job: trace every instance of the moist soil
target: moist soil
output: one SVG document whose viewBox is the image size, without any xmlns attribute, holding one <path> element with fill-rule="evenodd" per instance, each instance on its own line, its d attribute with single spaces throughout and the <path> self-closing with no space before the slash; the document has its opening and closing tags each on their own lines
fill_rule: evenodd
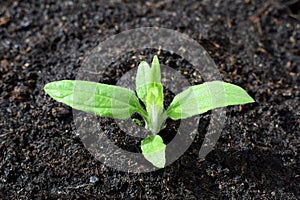
<svg viewBox="0 0 300 200">
<path fill-rule="evenodd" d="M 299 100 L 300 64 L 300 42 L 299 1 L 257 0 L 222 1 L 218 0 L 188 1 L 175 0 L 134 2 L 129 0 L 97 1 L 78 0 L 74 1 L 0 1 L 0 120 L 0 199 L 7 199 L 243 199 L 300 199 L 300 162 L 299 158 L 300 138 L 300 104 Z M 43 92 L 43 86 L 49 82 L 64 79 L 74 79 L 86 55 L 102 41 L 120 32 L 139 27 L 154 27 L 169 28 L 185 34 L 203 46 L 214 60 L 225 81 L 241 86 L 255 99 L 256 103 L 239 106 L 227 107 L 225 127 L 214 149 L 202 160 L 197 156 L 209 123 L 210 112 L 201 115 L 197 134 L 192 144 L 182 156 L 166 168 L 147 173 L 131 173 L 121 172 L 107 166 L 98 160 L 86 149 L 75 128 L 71 108 L 55 101 Z M 160 62 L 179 71 L 192 85 L 202 83 L 201 77 L 187 61 L 174 53 L 155 49 L 147 49 L 142 51 L 125 52 L 116 59 L 99 78 L 99 82 L 115 84 L 126 71 L 136 67 L 141 60 L 151 61 L 153 55 L 158 54 Z M 139 140 L 129 137 L 109 118 L 98 122 L 107 132 L 108 137 L 118 145 L 128 151 L 139 152 Z M 169 121 L 167 127 L 160 133 L 168 143 L 172 140 L 178 127 L 178 121 Z M 166 89 L 166 105 L 174 95 Z"/>
</svg>

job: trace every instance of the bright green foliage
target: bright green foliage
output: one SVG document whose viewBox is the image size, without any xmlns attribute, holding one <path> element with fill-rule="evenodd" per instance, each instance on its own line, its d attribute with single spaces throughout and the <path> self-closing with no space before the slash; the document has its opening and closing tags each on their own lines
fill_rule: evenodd
<svg viewBox="0 0 300 200">
<path fill-rule="evenodd" d="M 152 135 L 143 140 L 141 144 L 141 147 L 144 157 L 149 161 L 155 166 L 159 168 L 163 168 L 165 165 L 166 160 L 165 157 L 165 152 L 166 146 L 163 142 L 163 139 L 158 135 Z"/>
<path fill-rule="evenodd" d="M 241 87 L 232 84 L 219 81 L 213 81 L 190 87 L 184 91 L 175 96 L 168 109 L 164 111 L 163 103 L 164 103 L 163 87 L 161 83 L 161 74 L 160 65 L 157 56 L 154 56 L 151 67 L 145 62 L 141 62 L 138 68 L 136 79 L 136 89 L 137 97 L 134 91 L 121 87 L 85 81 L 73 80 L 65 80 L 53 82 L 46 84 L 44 88 L 45 92 L 50 95 L 53 99 L 66 104 L 76 109 L 87 112 L 96 114 L 102 117 L 109 117 L 121 119 L 126 119 L 131 117 L 133 113 L 139 113 L 144 119 L 146 128 L 152 132 L 152 135 L 144 139 L 141 144 L 142 152 L 145 158 L 158 168 L 164 167 L 166 162 L 165 153 L 166 146 L 163 142 L 163 140 L 157 133 L 165 127 L 165 120 L 169 117 L 174 120 L 186 118 L 206 112 L 211 109 L 233 105 L 245 104 L 255 102 Z M 140 104 L 137 96 L 144 103 L 146 110 Z M 134 122 L 141 124 L 137 121 Z"/>
<path fill-rule="evenodd" d="M 140 126 L 142 126 L 142 123 L 139 119 L 135 118 L 131 120 L 137 125 Z"/>
<path fill-rule="evenodd" d="M 136 80 L 136 88 L 138 97 L 142 100 L 146 107 L 146 110 L 149 116 L 149 121 L 146 121 L 146 127 L 154 133 L 152 134 L 157 134 L 161 130 L 165 117 L 163 114 L 163 104 L 164 98 L 163 91 L 163 87 L 161 83 L 161 76 L 160 65 L 157 56 L 154 56 L 151 68 L 149 66 L 146 62 L 142 61 L 138 68 Z"/>
<path fill-rule="evenodd" d="M 84 81 L 63 80 L 61 81 L 57 81 L 46 84 L 44 88 L 45 92 L 50 95 L 53 99 L 66 104 L 78 110 L 84 111 L 90 113 L 96 114 L 103 117 L 111 117 L 121 119 L 126 119 L 130 117 L 133 113 L 137 112 L 145 116 L 147 115 L 141 106 L 134 92 L 128 89 L 120 87 L 109 85 L 92 82 Z"/>
<path fill-rule="evenodd" d="M 192 86 L 175 96 L 169 107 L 166 112 L 169 117 L 174 120 L 180 119 L 184 119 L 198 114 L 204 113 L 210 110 L 217 108 L 233 105 L 251 103 L 255 101 L 249 96 L 245 90 L 238 86 L 220 81 L 211 81 L 213 82 L 208 82 L 198 85 Z"/>
<path fill-rule="evenodd" d="M 136 77 L 136 91 L 138 96 L 142 101 L 145 105 L 146 104 L 147 92 L 147 86 L 149 82 L 150 67 L 147 62 L 144 61 L 139 64 Z"/>
</svg>

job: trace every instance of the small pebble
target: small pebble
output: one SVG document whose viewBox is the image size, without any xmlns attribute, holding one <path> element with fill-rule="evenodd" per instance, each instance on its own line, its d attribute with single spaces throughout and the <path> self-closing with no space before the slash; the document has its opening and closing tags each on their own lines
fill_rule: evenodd
<svg viewBox="0 0 300 200">
<path fill-rule="evenodd" d="M 90 179 L 90 183 L 94 184 L 99 181 L 99 178 L 96 176 L 91 176 Z"/>
</svg>

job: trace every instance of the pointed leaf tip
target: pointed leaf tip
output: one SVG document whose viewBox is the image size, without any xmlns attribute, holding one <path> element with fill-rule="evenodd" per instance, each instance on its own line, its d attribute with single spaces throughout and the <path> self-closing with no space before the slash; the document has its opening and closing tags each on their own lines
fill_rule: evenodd
<svg viewBox="0 0 300 200">
<path fill-rule="evenodd" d="M 157 56 L 155 55 L 153 58 L 153 60 L 151 66 L 150 75 L 149 82 L 156 83 L 160 83 L 161 81 L 161 73 L 160 64 Z"/>
<path fill-rule="evenodd" d="M 131 90 L 117 86 L 102 84 L 94 82 L 75 80 L 60 80 L 62 81 L 57 81 L 46 84 L 44 87 L 45 92 L 58 102 L 61 102 L 75 109 L 94 114 L 96 114 L 102 117 L 111 117 L 121 119 L 126 119 L 130 117 L 133 113 L 137 112 L 141 114 L 145 112 L 139 103 L 135 93 Z"/>
<path fill-rule="evenodd" d="M 210 82 L 206 82 L 202 84 L 189 87 L 189 88 L 175 96 L 172 102 L 166 112 L 169 117 L 174 120 L 180 119 L 184 119 L 196 115 L 201 114 L 213 109 L 227 106 L 238 105 L 246 104 L 255 102 L 253 98 L 242 88 L 236 85 L 220 81 L 212 81 Z"/>
</svg>

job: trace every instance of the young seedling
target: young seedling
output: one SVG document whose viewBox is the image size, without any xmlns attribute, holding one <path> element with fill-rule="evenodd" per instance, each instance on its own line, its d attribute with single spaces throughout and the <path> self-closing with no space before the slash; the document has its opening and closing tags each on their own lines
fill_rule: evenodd
<svg viewBox="0 0 300 200">
<path fill-rule="evenodd" d="M 201 114 L 213 109 L 227 106 L 245 104 L 255 102 L 241 87 L 228 83 L 220 81 L 205 82 L 203 84 L 192 86 L 175 96 L 169 107 L 165 111 L 163 106 L 164 100 L 163 87 L 161 81 L 161 74 L 160 65 L 157 56 L 154 56 L 151 67 L 144 61 L 139 64 L 136 77 L 136 93 L 129 89 L 121 87 L 93 82 L 74 80 L 64 80 L 52 82 L 45 85 L 44 89 L 46 93 L 59 102 L 65 103 L 75 109 L 98 115 L 102 117 L 108 117 L 120 119 L 128 119 L 135 113 L 140 114 L 145 123 L 145 128 L 151 131 L 152 135 L 142 140 L 141 145 L 142 155 L 156 167 L 161 168 L 165 167 L 165 152 L 166 146 L 161 138 L 158 134 L 162 128 L 164 128 L 166 119 L 170 118 L 173 120 L 184 119 L 196 115 Z M 139 99 L 145 104 L 145 110 L 139 102 Z"/>
</svg>

